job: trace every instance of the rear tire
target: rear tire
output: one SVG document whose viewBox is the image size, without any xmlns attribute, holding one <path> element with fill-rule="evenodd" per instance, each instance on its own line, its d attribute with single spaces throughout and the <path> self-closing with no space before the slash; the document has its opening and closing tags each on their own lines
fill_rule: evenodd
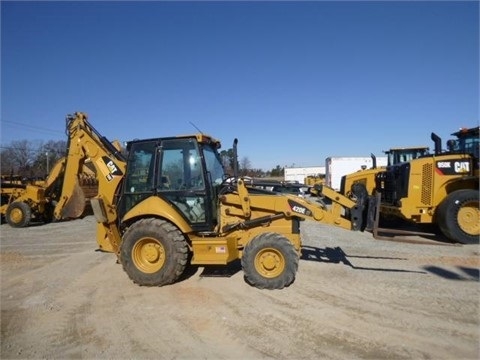
<svg viewBox="0 0 480 360">
<path fill-rule="evenodd" d="M 32 213 L 29 205 L 23 202 L 13 202 L 8 206 L 5 217 L 8 224 L 13 227 L 18 228 L 27 227 L 30 223 L 32 217 Z"/>
<path fill-rule="evenodd" d="M 149 218 L 140 220 L 129 227 L 123 237 L 120 249 L 120 261 L 124 270 L 133 281 L 139 285 L 146 286 L 161 286 L 173 283 L 182 275 L 187 264 L 188 252 L 188 246 L 185 238 L 178 228 L 166 221 L 153 218 Z"/>
<path fill-rule="evenodd" d="M 288 286 L 293 283 L 298 269 L 299 259 L 299 255 L 290 241 L 282 235 L 274 233 L 265 233 L 257 236 L 250 241 L 246 246 L 242 256 L 241 263 L 247 283 L 260 289 L 281 289 Z"/>
<path fill-rule="evenodd" d="M 47 224 L 51 223 L 53 221 L 54 213 L 54 208 L 52 204 L 48 203 L 44 205 L 46 206 L 45 207 L 44 212 L 41 217 L 44 223 Z"/>
<path fill-rule="evenodd" d="M 480 226 L 479 192 L 475 190 L 466 189 L 456 191 L 449 194 L 439 206 L 437 214 L 437 224 L 442 233 L 451 240 L 466 244 L 479 244 Z"/>
</svg>

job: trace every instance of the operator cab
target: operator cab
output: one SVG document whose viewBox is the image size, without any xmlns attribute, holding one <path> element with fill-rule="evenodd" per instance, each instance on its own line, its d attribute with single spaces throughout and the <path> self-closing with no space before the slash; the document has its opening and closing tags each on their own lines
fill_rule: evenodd
<svg viewBox="0 0 480 360">
<path fill-rule="evenodd" d="M 429 154 L 429 147 L 411 147 L 409 148 L 392 148 L 384 152 L 387 156 L 387 166 L 389 166 L 397 164 L 411 161 L 411 160 L 426 156 Z"/>
<path fill-rule="evenodd" d="M 479 158 L 480 141 L 479 132 L 480 127 L 476 127 L 468 129 L 463 128 L 456 132 L 451 134 L 457 137 L 456 139 L 452 139 L 447 141 L 447 146 L 448 152 L 455 153 L 464 153 L 472 155 L 477 161 Z"/>
<path fill-rule="evenodd" d="M 206 135 L 199 134 L 195 135 L 132 141 L 127 144 L 128 156 L 127 168 L 119 210 L 122 217 L 134 206 L 151 196 L 158 196 L 171 204 L 196 231 L 212 231 L 217 223 L 217 213 L 216 195 L 225 177 L 224 170 L 220 156 L 217 150 L 220 146 L 220 142 Z"/>
</svg>

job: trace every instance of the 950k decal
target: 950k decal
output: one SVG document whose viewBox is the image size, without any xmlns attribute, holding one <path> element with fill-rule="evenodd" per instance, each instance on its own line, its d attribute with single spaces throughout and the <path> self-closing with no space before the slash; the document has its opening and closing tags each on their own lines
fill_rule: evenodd
<svg viewBox="0 0 480 360">
<path fill-rule="evenodd" d="M 471 172 L 471 166 L 470 161 L 462 159 L 457 160 L 439 161 L 436 162 L 436 171 L 443 175 L 450 175 L 467 174 Z"/>
</svg>

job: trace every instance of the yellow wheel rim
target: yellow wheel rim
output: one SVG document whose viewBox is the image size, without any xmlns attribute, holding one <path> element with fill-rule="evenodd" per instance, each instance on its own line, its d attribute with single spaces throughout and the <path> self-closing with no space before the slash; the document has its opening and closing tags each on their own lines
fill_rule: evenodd
<svg viewBox="0 0 480 360">
<path fill-rule="evenodd" d="M 24 218 L 24 214 L 22 210 L 18 208 L 15 208 L 11 210 L 10 214 L 10 218 L 12 222 L 16 224 L 20 223 L 23 219 Z"/>
<path fill-rule="evenodd" d="M 137 241 L 132 250 L 132 258 L 135 265 L 138 269 L 145 273 L 154 273 L 160 270 L 164 265 L 166 257 L 165 254 L 165 249 L 161 243 L 157 240 L 153 238 L 143 238 Z"/>
<path fill-rule="evenodd" d="M 272 248 L 264 248 L 256 255 L 254 264 L 256 269 L 258 273 L 267 278 L 274 278 L 280 275 L 284 271 L 286 264 L 285 259 L 281 252 L 276 249 Z"/>
<path fill-rule="evenodd" d="M 478 202 L 473 201 L 466 204 L 459 209 L 457 220 L 459 225 L 462 230 L 470 235 L 480 235 L 480 212 Z"/>
</svg>

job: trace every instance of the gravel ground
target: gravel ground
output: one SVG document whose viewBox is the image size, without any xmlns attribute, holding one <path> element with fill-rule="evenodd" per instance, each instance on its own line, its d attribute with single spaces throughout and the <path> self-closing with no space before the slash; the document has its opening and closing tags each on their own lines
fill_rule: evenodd
<svg viewBox="0 0 480 360">
<path fill-rule="evenodd" d="M 302 222 L 303 254 L 295 282 L 284 290 L 259 290 L 247 285 L 237 264 L 224 268 L 195 268 L 176 284 L 163 287 L 145 288 L 132 283 L 112 254 L 96 251 L 94 217 L 88 216 L 79 220 L 14 229 L 5 224 L 1 225 L 0 261 L 1 279 L 1 359 L 340 359 L 479 359 L 480 326 L 479 245 L 418 245 L 375 240 L 370 233 L 353 232 L 313 222 Z"/>
</svg>

